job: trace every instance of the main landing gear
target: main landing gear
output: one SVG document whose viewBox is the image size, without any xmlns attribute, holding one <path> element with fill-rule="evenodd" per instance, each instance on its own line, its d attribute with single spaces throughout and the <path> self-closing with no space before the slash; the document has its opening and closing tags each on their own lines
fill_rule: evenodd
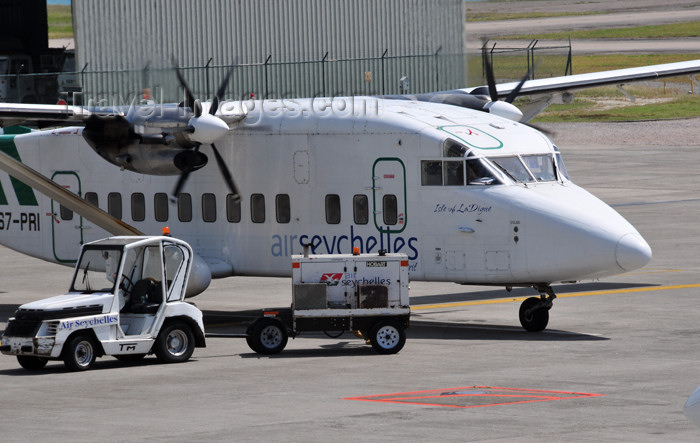
<svg viewBox="0 0 700 443">
<path fill-rule="evenodd" d="M 540 297 L 531 297 L 524 300 L 519 309 L 519 317 L 521 324 L 526 331 L 537 332 L 545 329 L 549 320 L 549 311 L 553 305 L 553 300 L 557 297 L 550 285 L 541 284 L 541 285 L 532 286 L 540 292 Z"/>
</svg>

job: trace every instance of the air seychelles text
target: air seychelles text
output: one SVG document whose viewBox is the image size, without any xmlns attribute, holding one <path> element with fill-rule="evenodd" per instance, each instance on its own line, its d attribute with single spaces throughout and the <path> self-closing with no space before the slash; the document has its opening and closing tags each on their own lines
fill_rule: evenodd
<svg viewBox="0 0 700 443">
<path fill-rule="evenodd" d="M 304 245 L 312 243 L 312 254 L 335 254 L 352 253 L 352 247 L 359 247 L 361 253 L 372 253 L 383 249 L 390 253 L 406 253 L 410 261 L 418 259 L 417 238 L 412 236 L 408 238 L 395 234 L 383 232 L 367 236 L 355 234 L 355 227 L 351 224 L 349 235 L 327 235 L 313 234 L 291 235 L 272 235 L 271 255 L 275 257 L 289 256 L 293 253 L 300 252 Z"/>
</svg>

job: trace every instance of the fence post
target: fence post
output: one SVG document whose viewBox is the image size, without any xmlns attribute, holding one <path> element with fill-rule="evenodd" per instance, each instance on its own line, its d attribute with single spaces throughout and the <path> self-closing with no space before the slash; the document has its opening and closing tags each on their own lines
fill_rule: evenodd
<svg viewBox="0 0 700 443">
<path fill-rule="evenodd" d="M 438 59 L 438 55 L 442 48 L 442 46 L 440 46 L 437 50 L 434 55 L 435 67 L 435 86 L 434 90 L 437 91 L 439 90 L 439 69 L 438 64 L 439 66 Z"/>
<path fill-rule="evenodd" d="M 538 40 L 532 40 L 528 46 L 527 49 L 528 67 L 528 71 L 532 73 L 531 74 L 533 81 L 535 78 L 535 66 L 534 53 L 535 47 L 538 42 Z"/>
<path fill-rule="evenodd" d="M 209 67 L 213 59 L 214 58 L 210 57 L 205 66 L 205 71 L 206 91 L 206 96 L 208 97 L 212 97 L 211 91 L 210 88 Z"/>
<path fill-rule="evenodd" d="M 322 73 L 322 96 L 326 97 L 326 80 L 325 69 L 325 65 L 328 55 L 328 50 L 323 57 L 321 61 Z"/>
<path fill-rule="evenodd" d="M 385 49 L 381 57 L 381 65 L 382 85 L 382 95 L 386 95 L 385 86 L 386 81 L 385 66 L 385 59 L 387 52 L 388 54 L 388 49 Z"/>
<path fill-rule="evenodd" d="M 572 56 L 571 37 L 571 33 L 569 36 L 569 46 L 567 60 L 567 64 L 565 70 L 565 75 L 572 75 Z"/>
<path fill-rule="evenodd" d="M 81 83 L 82 99 L 80 104 L 82 105 L 84 102 L 85 104 L 84 99 L 86 96 L 85 72 L 85 71 L 88 65 L 88 63 L 86 62 L 80 73 L 81 79 Z M 74 106 L 77 103 L 73 103 Z M 75 99 L 75 94 L 74 97 Z"/>
<path fill-rule="evenodd" d="M 262 99 L 264 100 L 268 98 L 268 92 L 269 87 L 268 80 L 268 65 L 270 58 L 271 60 L 271 55 L 268 55 L 268 56 L 264 63 L 264 74 L 265 90 L 265 94 Z"/>
</svg>

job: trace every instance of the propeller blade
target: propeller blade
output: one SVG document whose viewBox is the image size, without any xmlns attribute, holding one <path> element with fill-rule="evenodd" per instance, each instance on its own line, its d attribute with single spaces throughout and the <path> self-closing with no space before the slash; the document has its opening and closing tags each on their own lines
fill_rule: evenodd
<svg viewBox="0 0 700 443">
<path fill-rule="evenodd" d="M 234 69 L 232 66 L 216 93 L 213 99 L 212 104 L 209 111 L 212 116 L 217 112 L 219 104 L 221 99 L 225 93 L 227 86 Z"/>
<path fill-rule="evenodd" d="M 493 102 L 498 101 L 498 94 L 496 86 L 494 74 L 488 55 L 484 55 L 484 59 L 486 70 L 487 83 L 490 97 Z"/>
<path fill-rule="evenodd" d="M 193 151 L 187 151 L 187 155 L 183 157 L 183 164 L 179 167 L 183 170 L 173 191 L 173 195 L 176 199 L 178 197 L 188 178 L 191 172 L 198 168 L 197 160 L 201 157 L 197 154 L 199 154 L 199 146 L 196 146 Z"/>
<path fill-rule="evenodd" d="M 172 61 L 178 80 L 180 84 L 183 88 L 185 92 L 185 99 L 184 106 L 193 109 L 195 101 L 194 97 L 190 89 L 181 73 L 176 60 L 173 55 Z"/>
<path fill-rule="evenodd" d="M 212 142 L 211 146 L 221 173 L 229 187 L 231 192 L 234 196 L 234 200 L 240 200 L 240 194 L 230 172 L 218 150 Z"/>
<path fill-rule="evenodd" d="M 511 103 L 517 98 L 519 92 L 523 86 L 526 81 L 529 80 L 530 74 L 531 76 L 531 72 L 529 69 L 528 71 L 518 84 L 509 94 L 505 99 L 506 102 Z"/>
</svg>

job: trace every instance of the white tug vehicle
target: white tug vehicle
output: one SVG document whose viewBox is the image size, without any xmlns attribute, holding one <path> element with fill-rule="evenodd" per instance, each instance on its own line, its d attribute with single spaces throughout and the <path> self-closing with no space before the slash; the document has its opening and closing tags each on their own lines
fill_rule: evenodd
<svg viewBox="0 0 700 443">
<path fill-rule="evenodd" d="M 135 362 L 152 353 L 163 362 L 171 363 L 188 361 L 196 347 L 205 347 L 203 314 L 194 304 L 184 301 L 189 277 L 194 257 L 191 247 L 183 241 L 167 236 L 119 236 L 100 240 L 83 245 L 70 288 L 68 293 L 22 305 L 8 323 L 1 342 L 0 350 L 3 354 L 16 356 L 20 365 L 29 370 L 42 370 L 49 360 L 63 360 L 68 370 L 79 371 L 90 369 L 98 356 L 111 355 L 122 361 Z"/>
</svg>

